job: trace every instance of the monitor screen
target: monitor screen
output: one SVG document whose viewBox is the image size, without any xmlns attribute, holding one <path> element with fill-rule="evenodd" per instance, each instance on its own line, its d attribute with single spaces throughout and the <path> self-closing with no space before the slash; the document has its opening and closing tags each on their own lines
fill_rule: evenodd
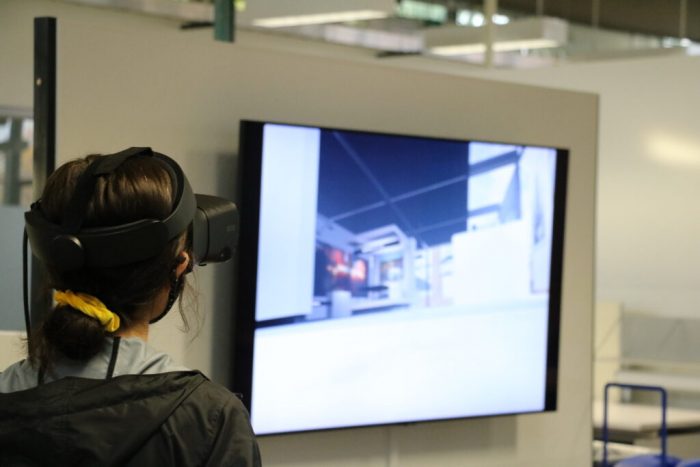
<svg viewBox="0 0 700 467">
<path fill-rule="evenodd" d="M 556 409 L 556 395 L 567 150 L 506 143 L 443 139 L 262 122 L 241 122 L 240 156 L 241 221 L 235 342 L 234 387 L 250 410 L 253 428 L 258 435 L 546 411 Z"/>
</svg>

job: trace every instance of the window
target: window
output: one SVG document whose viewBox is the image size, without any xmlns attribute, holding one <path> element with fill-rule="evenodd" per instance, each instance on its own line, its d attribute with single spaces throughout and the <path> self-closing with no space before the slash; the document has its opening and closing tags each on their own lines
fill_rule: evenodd
<svg viewBox="0 0 700 467">
<path fill-rule="evenodd" d="M 26 112 L 14 111 L 0 108 L 0 204 L 28 206 L 32 200 L 33 134 L 34 129 L 33 120 Z"/>
</svg>

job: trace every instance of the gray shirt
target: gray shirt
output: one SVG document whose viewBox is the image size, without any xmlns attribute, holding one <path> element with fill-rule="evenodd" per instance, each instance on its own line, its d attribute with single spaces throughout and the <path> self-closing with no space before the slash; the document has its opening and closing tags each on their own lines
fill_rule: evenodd
<svg viewBox="0 0 700 467">
<path fill-rule="evenodd" d="M 156 374 L 177 371 L 190 371 L 185 367 L 176 365 L 168 355 L 150 348 L 143 340 L 137 337 L 121 338 L 113 376 L 127 375 Z M 44 383 L 70 376 L 92 379 L 106 379 L 114 340 L 110 337 L 105 339 L 102 350 L 96 355 L 86 362 L 75 361 L 66 358 L 59 360 L 51 371 L 45 372 Z M 38 369 L 32 366 L 28 360 L 23 360 L 10 366 L 0 374 L 0 393 L 6 393 L 24 390 L 36 387 L 38 383 Z"/>
</svg>

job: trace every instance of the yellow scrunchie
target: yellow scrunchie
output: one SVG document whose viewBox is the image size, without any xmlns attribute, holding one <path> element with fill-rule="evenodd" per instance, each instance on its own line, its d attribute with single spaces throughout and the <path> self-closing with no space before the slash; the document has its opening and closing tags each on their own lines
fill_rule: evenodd
<svg viewBox="0 0 700 467">
<path fill-rule="evenodd" d="M 108 309 L 100 300 L 93 296 L 82 293 L 75 293 L 69 290 L 65 291 L 60 291 L 56 290 L 54 294 L 55 301 L 60 305 L 67 305 L 75 309 L 80 311 L 86 315 L 96 319 L 103 325 L 108 332 L 114 332 L 120 327 L 120 320 L 119 316 Z"/>
</svg>

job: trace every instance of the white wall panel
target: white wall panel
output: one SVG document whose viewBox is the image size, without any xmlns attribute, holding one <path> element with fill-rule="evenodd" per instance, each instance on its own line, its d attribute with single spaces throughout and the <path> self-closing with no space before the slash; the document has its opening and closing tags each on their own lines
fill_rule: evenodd
<svg viewBox="0 0 700 467">
<path fill-rule="evenodd" d="M 266 466 L 484 466 L 590 466 L 591 331 L 597 122 L 598 100 L 591 95 L 392 68 L 364 53 L 339 47 L 321 48 L 316 43 L 240 32 L 237 44 L 215 43 L 209 31 L 180 31 L 174 22 L 47 1 L 3 0 L 0 4 L 0 104 L 31 106 L 31 17 L 50 14 L 58 17 L 59 43 L 58 78 L 58 138 L 59 162 L 93 151 L 113 151 L 129 145 L 151 145 L 181 162 L 196 191 L 234 195 L 238 119 L 248 118 L 455 138 L 472 138 L 571 148 L 571 155 L 563 296 L 559 409 L 555 413 L 265 438 L 260 441 Z M 208 266 L 199 272 L 200 307 L 206 320 L 196 340 L 177 331 L 179 322 L 175 313 L 153 330 L 153 344 L 224 382 L 230 361 L 228 357 L 233 273 L 229 266 Z"/>
</svg>

